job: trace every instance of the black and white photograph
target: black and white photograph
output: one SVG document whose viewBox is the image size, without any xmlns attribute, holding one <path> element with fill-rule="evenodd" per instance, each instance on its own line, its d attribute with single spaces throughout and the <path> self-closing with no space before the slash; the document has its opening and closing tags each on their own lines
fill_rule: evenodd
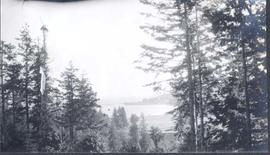
<svg viewBox="0 0 270 155">
<path fill-rule="evenodd" d="M 270 90 L 270 59 L 269 31 L 266 9 L 269 5 L 267 0 L 1 0 L 0 86 L 0 152 L 51 153 L 195 153 L 267 153 L 269 149 L 268 133 Z"/>
</svg>

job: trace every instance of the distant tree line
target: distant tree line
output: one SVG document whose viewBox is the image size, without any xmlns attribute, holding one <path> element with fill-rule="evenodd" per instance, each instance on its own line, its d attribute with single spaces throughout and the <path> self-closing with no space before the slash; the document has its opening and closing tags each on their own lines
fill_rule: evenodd
<svg viewBox="0 0 270 155">
<path fill-rule="evenodd" d="M 140 28 L 153 37 L 156 43 L 146 43 L 142 45 L 143 51 L 140 58 L 136 62 L 138 68 L 146 72 L 150 72 L 169 75 L 170 79 L 155 81 L 150 85 L 156 90 L 160 90 L 164 83 L 170 84 L 171 92 L 177 99 L 178 103 L 172 113 L 175 119 L 175 129 L 179 144 L 179 151 L 252 151 L 267 150 L 267 93 L 266 50 L 266 0 L 260 0 L 253 1 L 247 0 L 161 0 L 157 1 L 153 0 L 140 0 L 145 6 L 150 7 L 152 11 L 142 13 L 148 20 Z"/>
<path fill-rule="evenodd" d="M 118 109 L 114 109 L 110 123 L 108 134 L 108 151 L 111 152 L 171 152 L 176 151 L 172 143 L 169 144 L 165 144 L 165 141 L 168 141 L 165 136 L 165 135 L 160 128 L 152 126 L 148 130 L 147 124 L 145 118 L 143 114 L 139 117 L 133 113 L 130 117 L 129 122 L 127 120 L 126 113 L 123 107 L 119 107 Z M 169 147 L 165 148 L 166 145 Z"/>
</svg>

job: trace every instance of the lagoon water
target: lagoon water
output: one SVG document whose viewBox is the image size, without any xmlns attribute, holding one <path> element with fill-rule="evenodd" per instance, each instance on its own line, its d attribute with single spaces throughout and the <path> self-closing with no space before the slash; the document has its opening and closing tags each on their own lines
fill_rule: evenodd
<svg viewBox="0 0 270 155">
<path fill-rule="evenodd" d="M 162 129 L 164 133 L 165 132 L 169 132 L 168 130 L 172 131 L 171 130 L 173 129 L 173 123 L 172 116 L 166 113 L 173 109 L 173 106 L 164 104 L 154 105 L 134 105 L 116 104 L 103 104 L 101 108 L 102 111 L 110 116 L 112 115 L 113 111 L 114 108 L 123 107 L 124 107 L 129 118 L 131 114 L 135 114 L 138 116 L 139 116 L 143 113 L 145 117 L 146 122 L 148 125 L 148 127 L 152 126 L 156 126 Z"/>
</svg>

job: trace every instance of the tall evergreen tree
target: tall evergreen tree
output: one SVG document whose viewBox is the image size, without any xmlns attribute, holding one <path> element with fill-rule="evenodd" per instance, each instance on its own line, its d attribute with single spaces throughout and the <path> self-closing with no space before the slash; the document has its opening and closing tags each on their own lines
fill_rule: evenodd
<svg viewBox="0 0 270 155">
<path fill-rule="evenodd" d="M 128 126 L 128 122 L 126 112 L 124 108 L 125 107 L 119 107 L 118 110 L 119 115 L 121 124 L 121 127 L 124 128 Z"/>
<path fill-rule="evenodd" d="M 163 140 L 164 136 L 164 135 L 161 130 L 157 127 L 153 127 L 153 125 L 150 130 L 150 136 L 153 141 L 155 148 L 154 152 L 163 152 L 163 150 L 159 145 L 162 140 Z"/>
<path fill-rule="evenodd" d="M 34 94 L 33 93 L 33 86 L 32 88 L 33 82 L 33 64 L 34 64 L 33 60 L 35 60 L 35 53 L 37 49 L 36 45 L 31 38 L 28 25 L 25 25 L 21 31 L 20 33 L 20 37 L 16 39 L 19 41 L 18 47 L 20 57 L 21 55 L 23 66 L 22 70 L 22 74 L 23 92 L 22 90 L 23 98 L 23 103 L 25 106 L 25 115 L 26 117 L 25 122 L 26 134 L 27 132 L 26 139 L 26 150 L 30 151 L 32 149 L 30 136 L 31 132 L 30 125 L 30 107 L 32 106 Z"/>
<path fill-rule="evenodd" d="M 234 66 L 228 65 L 226 70 L 232 72 L 226 75 L 232 75 L 224 79 L 229 79 L 229 81 L 236 81 L 234 84 L 238 86 L 232 91 L 231 95 L 225 97 L 225 101 L 227 101 L 228 97 L 234 94 L 234 100 L 230 100 L 236 103 L 236 99 L 237 97 L 240 103 L 239 107 L 245 107 L 245 111 L 237 110 L 235 111 L 240 115 L 245 114 L 245 121 L 235 116 L 239 120 L 246 122 L 237 125 L 241 127 L 244 132 L 232 141 L 237 141 L 244 138 L 245 143 L 238 147 L 239 148 L 247 150 L 254 149 L 256 138 L 251 138 L 257 135 L 252 131 L 260 126 L 258 131 L 262 134 L 265 132 L 263 125 L 256 120 L 258 117 L 265 120 L 267 112 L 257 107 L 266 107 L 266 100 L 265 86 L 262 85 L 262 81 L 266 81 L 265 65 L 265 44 L 264 46 L 265 38 L 265 5 L 263 1 L 251 1 L 241 0 L 237 1 L 221 1 L 216 5 L 224 4 L 222 8 L 218 10 L 210 9 L 206 11 L 206 15 L 212 23 L 213 30 L 220 41 L 220 44 L 225 47 L 225 51 L 229 52 L 229 54 L 224 52 L 228 59 L 231 60 Z M 230 90 L 230 85 L 227 85 L 229 88 L 221 88 Z M 262 115 L 260 116 L 255 113 L 259 112 Z M 229 104 L 231 102 L 223 102 Z M 235 130 L 234 128 L 229 130 Z M 237 149 L 236 147 L 231 149 Z"/>
<path fill-rule="evenodd" d="M 139 120 L 139 117 L 134 114 L 132 116 L 131 114 L 130 120 L 131 126 L 130 124 L 129 133 L 129 137 L 128 148 L 127 152 L 140 152 L 141 150 L 140 144 L 139 141 L 139 129 L 137 124 Z"/>
<path fill-rule="evenodd" d="M 172 45 L 168 48 L 152 47 L 154 46 L 145 45 L 141 46 L 146 50 L 142 54 L 142 60 L 145 59 L 149 62 L 146 66 L 139 66 L 139 68 L 148 71 L 153 71 L 159 74 L 163 72 L 168 73 L 172 73 L 175 75 L 187 75 L 181 80 L 186 86 L 185 92 L 186 92 L 185 98 L 181 99 L 186 101 L 183 101 L 189 105 L 186 107 L 187 113 L 186 113 L 189 118 L 190 130 L 191 134 L 190 135 L 192 149 L 196 148 L 195 139 L 196 141 L 195 128 L 195 116 L 194 118 L 195 98 L 194 75 L 193 69 L 192 50 L 191 46 L 192 42 L 192 31 L 189 16 L 194 5 L 192 1 L 162 1 L 156 2 L 149 0 L 142 0 L 141 2 L 144 4 L 149 5 L 157 9 L 158 14 L 162 21 L 167 21 L 156 25 L 151 25 L 142 26 L 142 29 L 154 37 L 158 41 L 168 42 Z M 177 87 L 179 80 L 175 80 L 173 87 L 176 91 L 175 91 L 174 95 L 180 97 L 177 93 Z M 180 62 L 182 61 L 182 64 L 176 63 L 174 62 Z M 174 112 L 178 112 L 177 110 Z"/>
<path fill-rule="evenodd" d="M 13 121 L 12 121 L 14 128 L 15 126 L 15 116 L 16 118 L 15 112 L 16 114 L 15 107 L 17 105 L 15 102 L 15 91 L 18 90 L 19 86 L 19 81 L 16 80 L 20 79 L 18 77 L 20 73 L 20 69 L 21 69 L 20 65 L 16 60 L 16 54 L 14 48 L 15 48 L 13 45 L 5 43 L 4 41 L 1 41 L 1 150 L 4 151 L 9 150 L 7 149 L 8 143 L 8 131 L 7 127 L 9 122 L 7 122 L 8 118 L 8 105 L 10 97 L 12 97 L 12 104 L 13 108 L 12 113 L 12 117 Z"/>
<path fill-rule="evenodd" d="M 266 57 L 267 65 L 267 77 L 268 77 L 267 81 L 268 89 L 267 88 L 268 94 L 268 104 L 267 106 L 269 110 L 270 104 L 270 41 L 269 43 L 270 37 L 270 15 L 268 14 L 267 13 L 266 19 L 267 23 L 266 21 L 266 30 L 267 34 L 266 38 L 267 42 L 266 44 L 267 48 L 267 53 Z M 268 13 L 270 9 L 270 5 L 269 1 L 266 1 L 266 10 L 268 10 Z M 269 151 L 270 143 L 270 139 L 268 134 L 268 151 Z M 269 123 L 270 114 L 268 110 L 268 121 Z M 268 122 L 268 132 L 269 134 L 270 129 L 269 124 Z"/>
<path fill-rule="evenodd" d="M 180 138 L 183 132 L 190 132 L 185 137 L 190 139 L 188 144 L 189 150 L 184 151 L 194 151 L 198 149 L 204 150 L 204 120 L 206 116 L 205 105 L 203 102 L 209 102 L 207 96 L 209 96 L 208 90 L 213 86 L 215 82 L 213 73 L 218 67 L 219 58 L 214 55 L 216 53 L 211 31 L 208 21 L 202 14 L 205 6 L 202 1 L 183 0 L 162 1 L 142 0 L 141 2 L 144 4 L 155 8 L 157 13 L 146 13 L 146 16 L 151 17 L 157 17 L 160 21 L 153 24 L 151 23 L 141 26 L 143 30 L 151 35 L 157 42 L 155 46 L 151 45 L 142 45 L 143 51 L 141 55 L 141 60 L 137 61 L 139 64 L 138 68 L 148 72 L 154 72 L 158 74 L 168 74 L 172 77 L 168 80 L 172 90 L 172 94 L 177 98 L 179 103 L 176 108 L 171 112 L 175 115 L 176 129 Z M 189 123 L 190 127 L 183 129 L 181 122 Z M 161 82 L 157 81 L 152 84 L 155 89 L 158 88 Z M 159 45 L 165 42 L 170 45 L 159 46 Z M 200 122 L 198 124 L 198 118 L 200 118 Z"/>
<path fill-rule="evenodd" d="M 6 73 L 5 78 L 5 84 L 3 88 L 5 89 L 5 101 L 7 101 L 2 104 L 7 103 L 5 109 L 7 113 L 5 120 L 5 123 L 3 124 L 7 130 L 6 135 L 5 148 L 2 150 L 11 151 L 9 150 L 20 151 L 24 151 L 25 149 L 25 130 L 22 129 L 25 127 L 25 123 L 24 125 L 25 118 L 24 107 L 22 103 L 22 91 L 23 86 L 22 84 L 22 80 L 20 77 L 21 73 L 22 65 L 18 60 L 18 51 L 15 50 L 14 46 L 12 51 L 11 49 L 6 55 L 8 57 L 4 57 L 6 62 L 5 69 Z M 5 46 L 4 43 L 3 46 Z"/>
<path fill-rule="evenodd" d="M 119 150 L 119 138 L 117 134 L 115 123 L 116 122 L 112 121 L 111 122 L 109 129 L 108 142 L 109 150 L 112 152 L 118 152 Z"/>
<path fill-rule="evenodd" d="M 140 124 L 140 140 L 139 140 L 141 148 L 141 152 L 148 152 L 150 148 L 151 140 L 149 134 L 147 132 L 147 125 L 145 121 L 144 115 L 142 114 L 141 113 Z"/>
<path fill-rule="evenodd" d="M 77 69 L 73 66 L 71 62 L 65 72 L 62 73 L 62 80 L 60 85 L 63 90 L 64 101 L 63 104 L 63 110 L 62 122 L 64 126 L 68 129 L 69 133 L 69 146 L 68 151 L 75 151 L 75 145 L 79 140 L 79 145 L 83 141 L 88 143 L 91 142 L 94 146 L 92 151 L 99 150 L 101 146 L 97 142 L 97 137 L 93 137 L 104 125 L 103 120 L 97 120 L 97 114 L 96 107 L 98 107 L 97 103 L 98 99 L 97 99 L 96 94 L 92 89 L 87 79 L 83 77 L 80 80 L 76 75 Z M 85 135 L 91 139 L 78 139 L 78 135 Z"/>
<path fill-rule="evenodd" d="M 69 151 L 73 151 L 75 143 L 74 130 L 74 128 L 77 122 L 76 119 L 78 119 L 77 114 L 78 116 L 79 111 L 77 111 L 76 102 L 76 98 L 78 87 L 78 83 L 79 79 L 75 75 L 78 69 L 75 68 L 71 62 L 70 61 L 68 68 L 62 73 L 62 77 L 63 79 L 60 84 L 60 85 L 63 90 L 64 101 L 63 106 L 64 110 L 62 118 L 63 120 L 63 125 L 68 129 L 69 133 L 69 144 L 68 149 Z"/>
<path fill-rule="evenodd" d="M 124 107 L 118 107 L 118 108 L 113 110 L 112 121 L 114 121 L 115 125 L 117 129 L 122 129 L 128 126 L 128 122 L 126 114 Z"/>
<path fill-rule="evenodd" d="M 120 119 L 119 121 L 119 115 L 117 109 L 114 108 L 112 116 L 112 121 L 113 121 L 116 128 L 119 128 L 120 126 L 120 121 L 119 123 Z"/>
</svg>

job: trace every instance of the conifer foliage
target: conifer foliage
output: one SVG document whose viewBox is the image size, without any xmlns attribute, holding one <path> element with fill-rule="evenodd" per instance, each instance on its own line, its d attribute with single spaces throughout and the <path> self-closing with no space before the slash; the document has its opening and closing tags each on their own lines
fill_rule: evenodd
<svg viewBox="0 0 270 155">
<path fill-rule="evenodd" d="M 171 150 L 181 152 L 218 152 L 231 151 L 235 152 L 256 151 L 267 151 L 268 143 L 268 119 L 267 103 L 270 99 L 269 68 L 269 56 L 266 52 L 266 32 L 267 28 L 266 17 L 266 0 L 139 0 L 141 4 L 147 8 L 142 14 L 146 20 L 139 28 L 153 38 L 152 42 L 145 41 L 141 46 L 142 51 L 135 63 L 138 69 L 156 74 L 156 80 L 147 85 L 153 87 L 154 91 L 166 90 L 178 100 L 169 114 L 173 115 L 174 127 L 174 133 L 166 132 L 157 127 L 148 128 L 147 120 L 142 113 L 141 117 L 126 112 L 124 107 L 114 108 L 111 117 L 103 113 L 100 105 L 98 95 L 85 75 L 81 75 L 79 70 L 71 61 L 58 79 L 52 77 L 50 70 L 47 42 L 49 30 L 44 24 L 40 30 L 42 39 L 32 37 L 28 24 L 23 26 L 14 44 L 9 43 L 1 40 L 0 45 L 0 91 L 0 152 L 165 152 Z M 172 140 L 176 144 L 169 144 Z"/>
<path fill-rule="evenodd" d="M 144 43 L 142 46 L 143 51 L 140 57 L 136 62 L 138 68 L 146 72 L 152 72 L 158 75 L 166 74 L 168 78 L 155 81 L 149 85 L 156 90 L 161 90 L 165 83 L 170 84 L 170 89 L 172 93 L 178 100 L 178 104 L 170 113 L 174 115 L 175 121 L 175 128 L 179 143 L 179 151 L 238 151 L 265 150 L 267 145 L 267 89 L 266 85 L 267 81 L 266 68 L 266 52 L 265 39 L 266 29 L 265 18 L 266 12 L 265 5 L 266 1 L 262 0 L 255 1 L 249 0 L 216 0 L 212 1 L 204 0 L 160 0 L 156 1 L 152 0 L 141 0 L 140 2 L 146 6 L 152 8 L 151 11 L 142 13 L 148 20 L 140 28 L 152 37 L 156 43 Z"/>
<path fill-rule="evenodd" d="M 92 88 L 87 78 L 78 76 L 77 70 L 71 63 L 63 73 L 59 83 L 60 87 L 54 87 L 52 83 L 57 83 L 50 76 L 49 72 L 48 55 L 46 44 L 47 34 L 48 30 L 46 26 L 42 26 L 41 31 L 43 35 L 42 46 L 39 39 L 33 39 L 29 31 L 29 26 L 25 25 L 22 29 L 18 38 L 17 37 L 18 45 L 16 46 L 1 41 L 1 132 L 1 151 L 6 152 L 56 152 L 60 151 L 65 152 L 69 151 L 96 152 L 100 152 L 104 151 L 103 143 L 98 135 L 100 131 L 106 124 L 104 115 L 96 111 L 99 108 L 97 94 Z M 68 131 L 68 135 L 63 134 Z"/>
</svg>

